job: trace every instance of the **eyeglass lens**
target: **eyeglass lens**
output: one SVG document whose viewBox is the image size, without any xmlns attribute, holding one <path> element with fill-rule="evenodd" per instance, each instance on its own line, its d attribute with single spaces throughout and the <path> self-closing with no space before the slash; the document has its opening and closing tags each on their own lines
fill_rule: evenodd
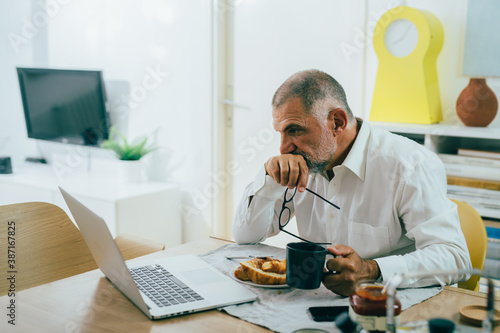
<svg viewBox="0 0 500 333">
<path fill-rule="evenodd" d="M 282 210 L 280 214 L 280 218 L 279 222 L 281 227 L 285 227 L 288 223 L 290 220 L 290 210 L 289 208 L 285 206 Z"/>
<path fill-rule="evenodd" d="M 291 190 L 289 191 L 288 187 L 285 191 L 284 199 L 285 197 L 285 203 L 291 202 L 296 193 L 297 189 L 296 187 L 293 191 Z"/>
<path fill-rule="evenodd" d="M 290 202 L 291 202 L 297 190 L 296 188 L 292 191 L 287 188 L 285 191 L 284 197 L 284 201 L 282 205 L 282 207 L 279 218 L 279 223 L 281 228 L 285 227 L 289 222 L 290 221 L 291 213 L 290 208 L 285 205 Z"/>
<path fill-rule="evenodd" d="M 303 241 L 310 243 L 319 244 L 330 244 L 328 243 L 315 243 L 308 240 L 302 238 L 283 229 L 289 223 L 291 215 L 291 211 L 289 207 L 286 207 L 287 203 L 291 202 L 296 193 L 297 189 L 296 187 L 293 192 L 288 190 L 287 188 L 284 195 L 284 199 L 279 217 L 279 228 L 284 232 Z M 338 209 L 340 209 L 338 206 L 330 202 L 321 196 L 310 190 L 306 188 L 309 192 L 319 197 L 323 200 L 330 204 Z"/>
</svg>

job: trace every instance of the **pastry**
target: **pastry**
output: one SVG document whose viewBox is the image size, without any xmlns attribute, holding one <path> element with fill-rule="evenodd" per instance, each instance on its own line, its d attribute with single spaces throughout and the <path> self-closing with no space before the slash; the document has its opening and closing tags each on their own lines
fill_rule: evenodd
<svg viewBox="0 0 500 333">
<path fill-rule="evenodd" d="M 239 266 L 234 272 L 234 276 L 238 279 L 244 281 L 250 281 L 250 279 L 246 273 L 243 270 L 242 266 Z"/>
<path fill-rule="evenodd" d="M 242 270 L 251 281 L 258 284 L 265 285 L 277 285 L 286 284 L 286 260 L 281 261 L 277 259 L 267 258 L 255 258 L 245 262 L 241 262 L 240 266 Z M 235 276 L 239 278 L 236 274 L 237 269 L 235 272 Z"/>
<path fill-rule="evenodd" d="M 271 272 L 275 273 L 284 274 L 286 273 L 286 259 L 281 261 L 279 260 L 273 259 L 275 260 L 266 261 L 262 264 L 261 269 L 266 272 Z"/>
</svg>

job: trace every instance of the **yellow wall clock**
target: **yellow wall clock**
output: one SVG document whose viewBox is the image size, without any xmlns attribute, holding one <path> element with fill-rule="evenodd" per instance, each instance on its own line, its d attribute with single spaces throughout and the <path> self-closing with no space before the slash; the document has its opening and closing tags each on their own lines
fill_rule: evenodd
<svg viewBox="0 0 500 333">
<path fill-rule="evenodd" d="M 420 10 L 405 6 L 401 6 L 392 9 L 385 13 L 378 21 L 374 31 L 373 44 L 379 63 L 369 120 L 376 121 L 426 124 L 436 123 L 442 120 L 441 105 L 436 64 L 438 55 L 442 48 L 444 37 L 444 33 L 441 23 L 438 18 L 428 11 Z"/>
</svg>

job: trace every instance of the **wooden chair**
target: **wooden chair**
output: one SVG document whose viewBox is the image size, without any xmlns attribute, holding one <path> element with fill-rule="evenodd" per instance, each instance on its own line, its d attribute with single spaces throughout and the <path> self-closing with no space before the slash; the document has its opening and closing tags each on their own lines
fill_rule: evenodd
<svg viewBox="0 0 500 333">
<path fill-rule="evenodd" d="M 0 285 L 0 296 L 8 294 L 12 282 L 7 279 L 11 274 L 15 276 L 12 286 L 18 291 L 47 283 L 98 268 L 79 230 L 62 209 L 52 204 L 40 202 L 29 202 L 9 205 L 0 206 L 0 270 L 1 274 Z M 162 244 L 128 235 L 121 235 L 116 238 L 116 242 L 125 260 L 162 250 L 166 247 Z"/>
<path fill-rule="evenodd" d="M 451 199 L 457 206 L 461 228 L 464 234 L 468 248 L 473 268 L 476 268 L 482 270 L 485 262 L 487 247 L 487 237 L 485 225 L 480 215 L 473 207 L 466 203 L 461 201 Z M 475 275 L 470 277 L 470 279 L 466 281 L 458 283 L 458 287 L 470 290 L 479 291 L 479 284 L 480 276 Z"/>
</svg>

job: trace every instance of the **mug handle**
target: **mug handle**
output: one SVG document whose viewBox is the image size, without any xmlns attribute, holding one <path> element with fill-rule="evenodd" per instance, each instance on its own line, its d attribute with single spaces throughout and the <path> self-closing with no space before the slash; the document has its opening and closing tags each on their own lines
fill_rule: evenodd
<svg viewBox="0 0 500 333">
<path fill-rule="evenodd" d="M 325 259 L 325 263 L 324 268 L 326 270 L 322 273 L 325 275 L 336 274 L 339 272 L 335 271 L 329 271 L 326 266 L 329 259 L 337 258 L 336 257 L 336 256 L 328 252 L 326 255 Z M 327 257 L 330 256 L 330 258 Z"/>
</svg>

